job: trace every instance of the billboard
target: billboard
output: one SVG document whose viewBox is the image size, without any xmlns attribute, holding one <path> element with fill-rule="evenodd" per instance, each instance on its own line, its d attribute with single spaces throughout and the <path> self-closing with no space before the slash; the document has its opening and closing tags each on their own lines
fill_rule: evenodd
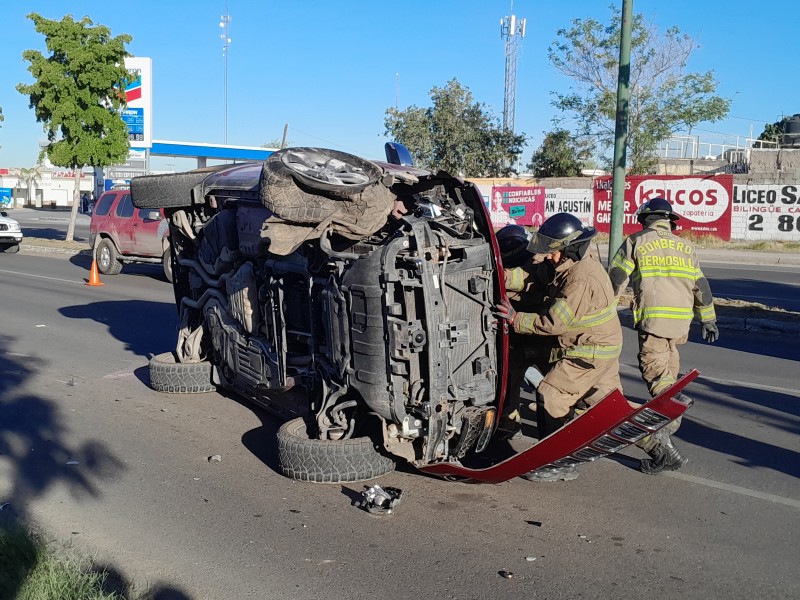
<svg viewBox="0 0 800 600">
<path fill-rule="evenodd" d="M 536 186 L 523 187 L 509 186 L 493 186 L 489 202 L 489 209 L 491 221 L 494 228 L 498 229 L 508 224 L 515 224 L 530 227 L 539 227 L 544 219 L 545 197 L 545 188 Z"/>
<path fill-rule="evenodd" d="M 149 149 L 152 145 L 152 62 L 151 58 L 135 57 L 127 57 L 125 61 L 125 65 L 130 74 L 125 92 L 127 107 L 123 112 L 123 119 L 128 127 L 130 147 L 138 149 Z"/>
<path fill-rule="evenodd" d="M 733 175 L 677 176 L 646 175 L 626 177 L 624 195 L 623 235 L 629 235 L 641 229 L 636 218 L 636 213 L 640 206 L 652 198 L 661 197 L 669 201 L 674 211 L 682 217 L 678 222 L 676 232 L 688 230 L 701 235 L 713 235 L 726 241 L 730 240 L 733 188 Z M 602 232 L 610 232 L 612 193 L 612 176 L 605 176 L 594 179 L 594 219 L 596 228 Z"/>
</svg>

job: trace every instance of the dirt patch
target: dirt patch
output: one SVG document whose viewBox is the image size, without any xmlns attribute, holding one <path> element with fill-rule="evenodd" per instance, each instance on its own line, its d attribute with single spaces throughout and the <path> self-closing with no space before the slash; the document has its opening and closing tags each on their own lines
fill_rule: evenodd
<svg viewBox="0 0 800 600">
<path fill-rule="evenodd" d="M 26 235 L 21 243 L 24 245 L 45 247 L 48 248 L 54 248 L 79 251 L 84 250 L 90 250 L 90 245 L 86 242 L 81 242 L 73 241 L 69 242 L 62 240 L 56 240 L 41 238 L 27 237 Z"/>
</svg>

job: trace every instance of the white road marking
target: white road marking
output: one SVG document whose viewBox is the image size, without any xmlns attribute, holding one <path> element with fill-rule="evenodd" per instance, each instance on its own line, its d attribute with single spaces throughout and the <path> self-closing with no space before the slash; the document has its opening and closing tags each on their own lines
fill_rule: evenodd
<svg viewBox="0 0 800 600">
<path fill-rule="evenodd" d="M 74 280 L 70 280 L 34 274 L 28 273 L 18 272 L 0 269 L 0 273 L 5 273 L 15 275 L 37 278 L 68 283 L 73 283 L 83 285 L 85 282 L 79 282 Z"/>
</svg>

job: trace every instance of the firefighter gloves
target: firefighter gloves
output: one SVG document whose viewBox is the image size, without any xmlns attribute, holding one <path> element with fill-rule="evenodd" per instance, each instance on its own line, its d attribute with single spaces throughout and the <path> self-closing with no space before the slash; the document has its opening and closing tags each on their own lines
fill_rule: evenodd
<svg viewBox="0 0 800 600">
<path fill-rule="evenodd" d="M 500 303 L 496 305 L 495 310 L 495 316 L 500 319 L 504 319 L 512 322 L 517 311 L 513 308 L 510 302 L 506 299 L 502 299 Z"/>
<path fill-rule="evenodd" d="M 719 338 L 719 331 L 714 321 L 711 321 L 702 323 L 702 338 L 708 343 L 712 344 L 716 342 Z"/>
</svg>

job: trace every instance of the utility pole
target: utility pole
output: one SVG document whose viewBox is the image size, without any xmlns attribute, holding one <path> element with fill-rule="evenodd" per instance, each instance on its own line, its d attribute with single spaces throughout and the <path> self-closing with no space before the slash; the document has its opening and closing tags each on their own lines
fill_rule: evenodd
<svg viewBox="0 0 800 600">
<path fill-rule="evenodd" d="M 228 103 L 228 60 L 229 46 L 232 40 L 229 36 L 229 25 L 232 18 L 229 13 L 228 8 L 228 1 L 226 0 L 225 5 L 225 14 L 221 16 L 219 25 L 223 31 L 220 37 L 223 41 L 223 96 L 224 112 L 223 143 L 227 145 L 227 125 Z"/>
<path fill-rule="evenodd" d="M 622 12 L 617 97 L 613 170 L 612 199 L 608 262 L 609 266 L 622 242 L 624 211 L 624 199 L 626 164 L 626 154 L 630 92 L 629 86 L 630 72 L 631 33 L 633 0 L 622 0 Z"/>
</svg>

